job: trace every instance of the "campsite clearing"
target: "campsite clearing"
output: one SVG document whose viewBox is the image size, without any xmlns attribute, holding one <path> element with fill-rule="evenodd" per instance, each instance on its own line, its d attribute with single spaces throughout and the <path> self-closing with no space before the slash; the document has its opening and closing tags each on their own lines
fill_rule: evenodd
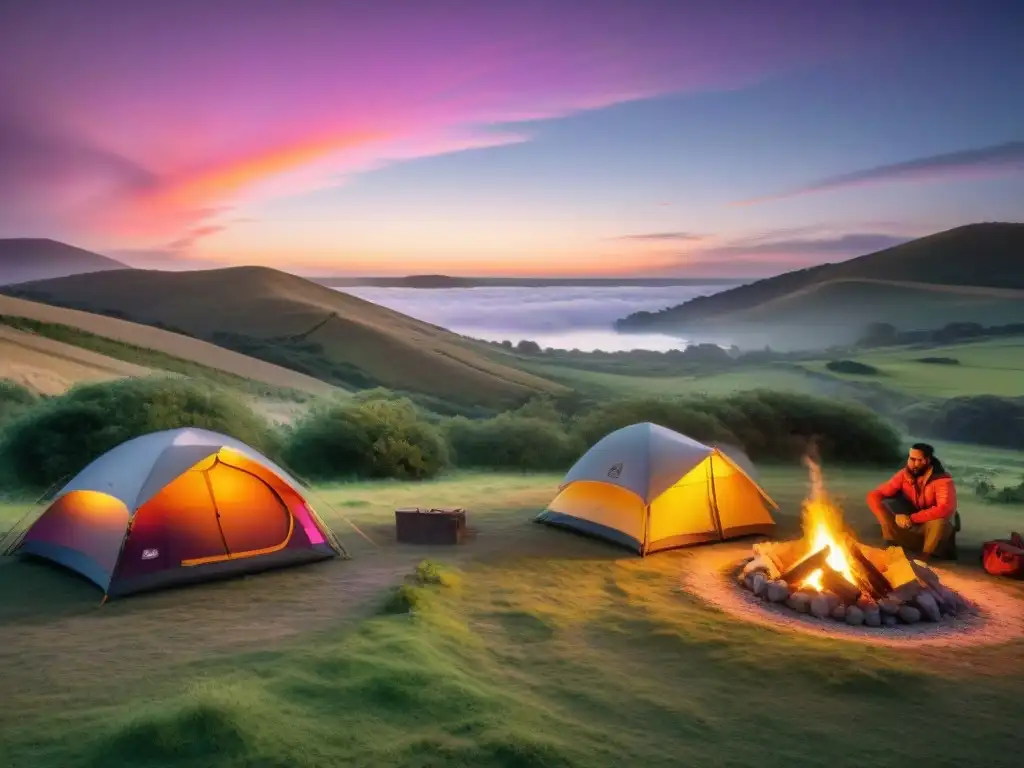
<svg viewBox="0 0 1024 768">
<path fill-rule="evenodd" d="M 16 561 L 0 563 L 0 663 L 5 671 L 0 733 L 7 765 L 70 768 L 120 764 L 179 766 L 378 764 L 589 766 L 633 764 L 819 765 L 823 754 L 836 767 L 907 762 L 1012 764 L 1024 665 L 1024 640 L 982 649 L 930 649 L 918 656 L 846 642 L 789 634 L 739 621 L 708 606 L 681 588 L 696 550 L 678 550 L 640 558 L 615 546 L 530 522 L 554 494 L 561 476 L 463 473 L 424 483 L 379 482 L 317 488 L 312 499 L 354 558 L 124 599 L 99 608 L 99 590 L 53 567 Z M 468 507 L 472 539 L 458 548 L 395 545 L 393 509 L 421 504 Z M 963 492 L 960 572 L 981 574 L 974 557 L 978 543 L 1018 526 L 1023 507 L 990 506 Z M 876 536 L 862 496 L 885 473 L 824 466 L 826 480 L 865 541 Z M 780 505 L 779 528 L 794 530 L 807 481 L 804 467 L 761 467 L 759 481 Z M 388 593 L 425 558 L 457 568 L 448 586 L 408 583 L 395 604 L 416 603 L 417 616 L 383 611 Z M 986 456 L 944 448 L 948 464 L 987 463 Z M 26 507 L 0 506 L 0 521 L 9 525 Z M 1024 595 L 1024 585 L 992 581 L 994 587 Z M 373 546 L 354 532 L 342 515 L 378 544 Z M 944 722 L 943 739 L 933 737 L 935 720 Z"/>
</svg>

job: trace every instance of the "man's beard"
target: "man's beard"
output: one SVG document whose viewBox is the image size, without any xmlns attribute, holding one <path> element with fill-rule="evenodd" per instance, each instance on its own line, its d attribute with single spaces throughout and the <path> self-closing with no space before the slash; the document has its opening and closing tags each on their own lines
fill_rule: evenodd
<svg viewBox="0 0 1024 768">
<path fill-rule="evenodd" d="M 920 466 L 916 467 L 908 467 L 908 471 L 915 476 L 921 476 L 927 471 L 928 467 L 924 466 Z"/>
</svg>

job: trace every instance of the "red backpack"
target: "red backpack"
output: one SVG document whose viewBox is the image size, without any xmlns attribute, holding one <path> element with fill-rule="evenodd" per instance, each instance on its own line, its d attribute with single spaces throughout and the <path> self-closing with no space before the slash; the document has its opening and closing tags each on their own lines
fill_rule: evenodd
<svg viewBox="0 0 1024 768">
<path fill-rule="evenodd" d="M 986 572 L 993 575 L 1019 579 L 1024 579 L 1024 538 L 1018 533 L 1014 532 L 1009 539 L 992 540 L 983 544 L 982 551 L 982 564 Z"/>
</svg>

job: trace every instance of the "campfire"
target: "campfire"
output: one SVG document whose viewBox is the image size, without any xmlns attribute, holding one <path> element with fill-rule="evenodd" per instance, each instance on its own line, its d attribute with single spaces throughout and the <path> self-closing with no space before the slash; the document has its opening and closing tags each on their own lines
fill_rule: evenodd
<svg viewBox="0 0 1024 768">
<path fill-rule="evenodd" d="M 784 604 L 794 611 L 850 624 L 879 627 L 928 621 L 937 622 L 956 615 L 968 607 L 961 597 L 941 583 L 939 576 L 925 564 L 909 557 L 901 547 L 875 548 L 860 543 L 845 523 L 841 509 L 826 494 L 820 466 L 808 458 L 805 462 L 810 472 L 811 492 L 803 505 L 803 537 L 795 541 L 758 543 L 753 546 L 753 556 L 744 566 L 738 577 L 741 585 L 768 602 Z"/>
</svg>

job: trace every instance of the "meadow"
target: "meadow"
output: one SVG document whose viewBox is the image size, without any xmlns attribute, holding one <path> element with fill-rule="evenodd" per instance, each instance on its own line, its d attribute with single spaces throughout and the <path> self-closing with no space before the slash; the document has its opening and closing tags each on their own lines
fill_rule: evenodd
<svg viewBox="0 0 1024 768">
<path fill-rule="evenodd" d="M 559 475 L 460 473 L 416 484 L 391 481 L 325 485 L 315 489 L 312 500 L 349 549 L 351 559 L 112 601 L 100 608 L 99 590 L 56 568 L 15 559 L 0 565 L 0 662 L 4 670 L 4 696 L 0 705 L 0 740 L 9 766 L 265 766 L 392 765 L 397 766 L 810 765 L 1015 764 L 1019 689 L 1024 680 L 1024 641 L 978 649 L 889 650 L 746 624 L 706 605 L 679 585 L 697 550 L 679 550 L 641 559 L 612 546 L 530 522 L 554 494 Z M 410 504 L 462 505 L 470 509 L 471 540 L 459 547 L 416 547 L 393 542 L 393 508 Z M 990 506 L 964 494 L 960 573 L 979 570 L 971 555 L 981 541 L 1019 526 L 1024 507 Z M 862 496 L 885 473 L 826 465 L 826 479 L 865 542 L 876 539 Z M 802 467 L 772 464 L 762 468 L 760 480 L 781 506 L 781 535 L 795 534 L 807 480 Z M 988 466 L 988 457 L 946 446 L 950 464 L 966 459 Z M 0 506 L 0 520 L 10 524 L 27 506 Z M 1024 596 L 1024 584 L 992 584 Z M 992 459 L 1024 464 L 1005 452 Z"/>
<path fill-rule="evenodd" d="M 850 359 L 873 366 L 879 373 L 867 376 L 837 373 L 826 368 L 826 359 L 801 364 L 809 370 L 827 374 L 849 381 L 872 381 L 901 392 L 929 397 L 950 397 L 981 394 L 1014 397 L 1024 395 L 1024 338 L 1018 336 L 977 341 L 968 343 L 921 348 L 905 347 L 874 349 L 851 355 Z M 928 358 L 943 358 L 958 361 L 954 363 L 928 362 Z"/>
</svg>

